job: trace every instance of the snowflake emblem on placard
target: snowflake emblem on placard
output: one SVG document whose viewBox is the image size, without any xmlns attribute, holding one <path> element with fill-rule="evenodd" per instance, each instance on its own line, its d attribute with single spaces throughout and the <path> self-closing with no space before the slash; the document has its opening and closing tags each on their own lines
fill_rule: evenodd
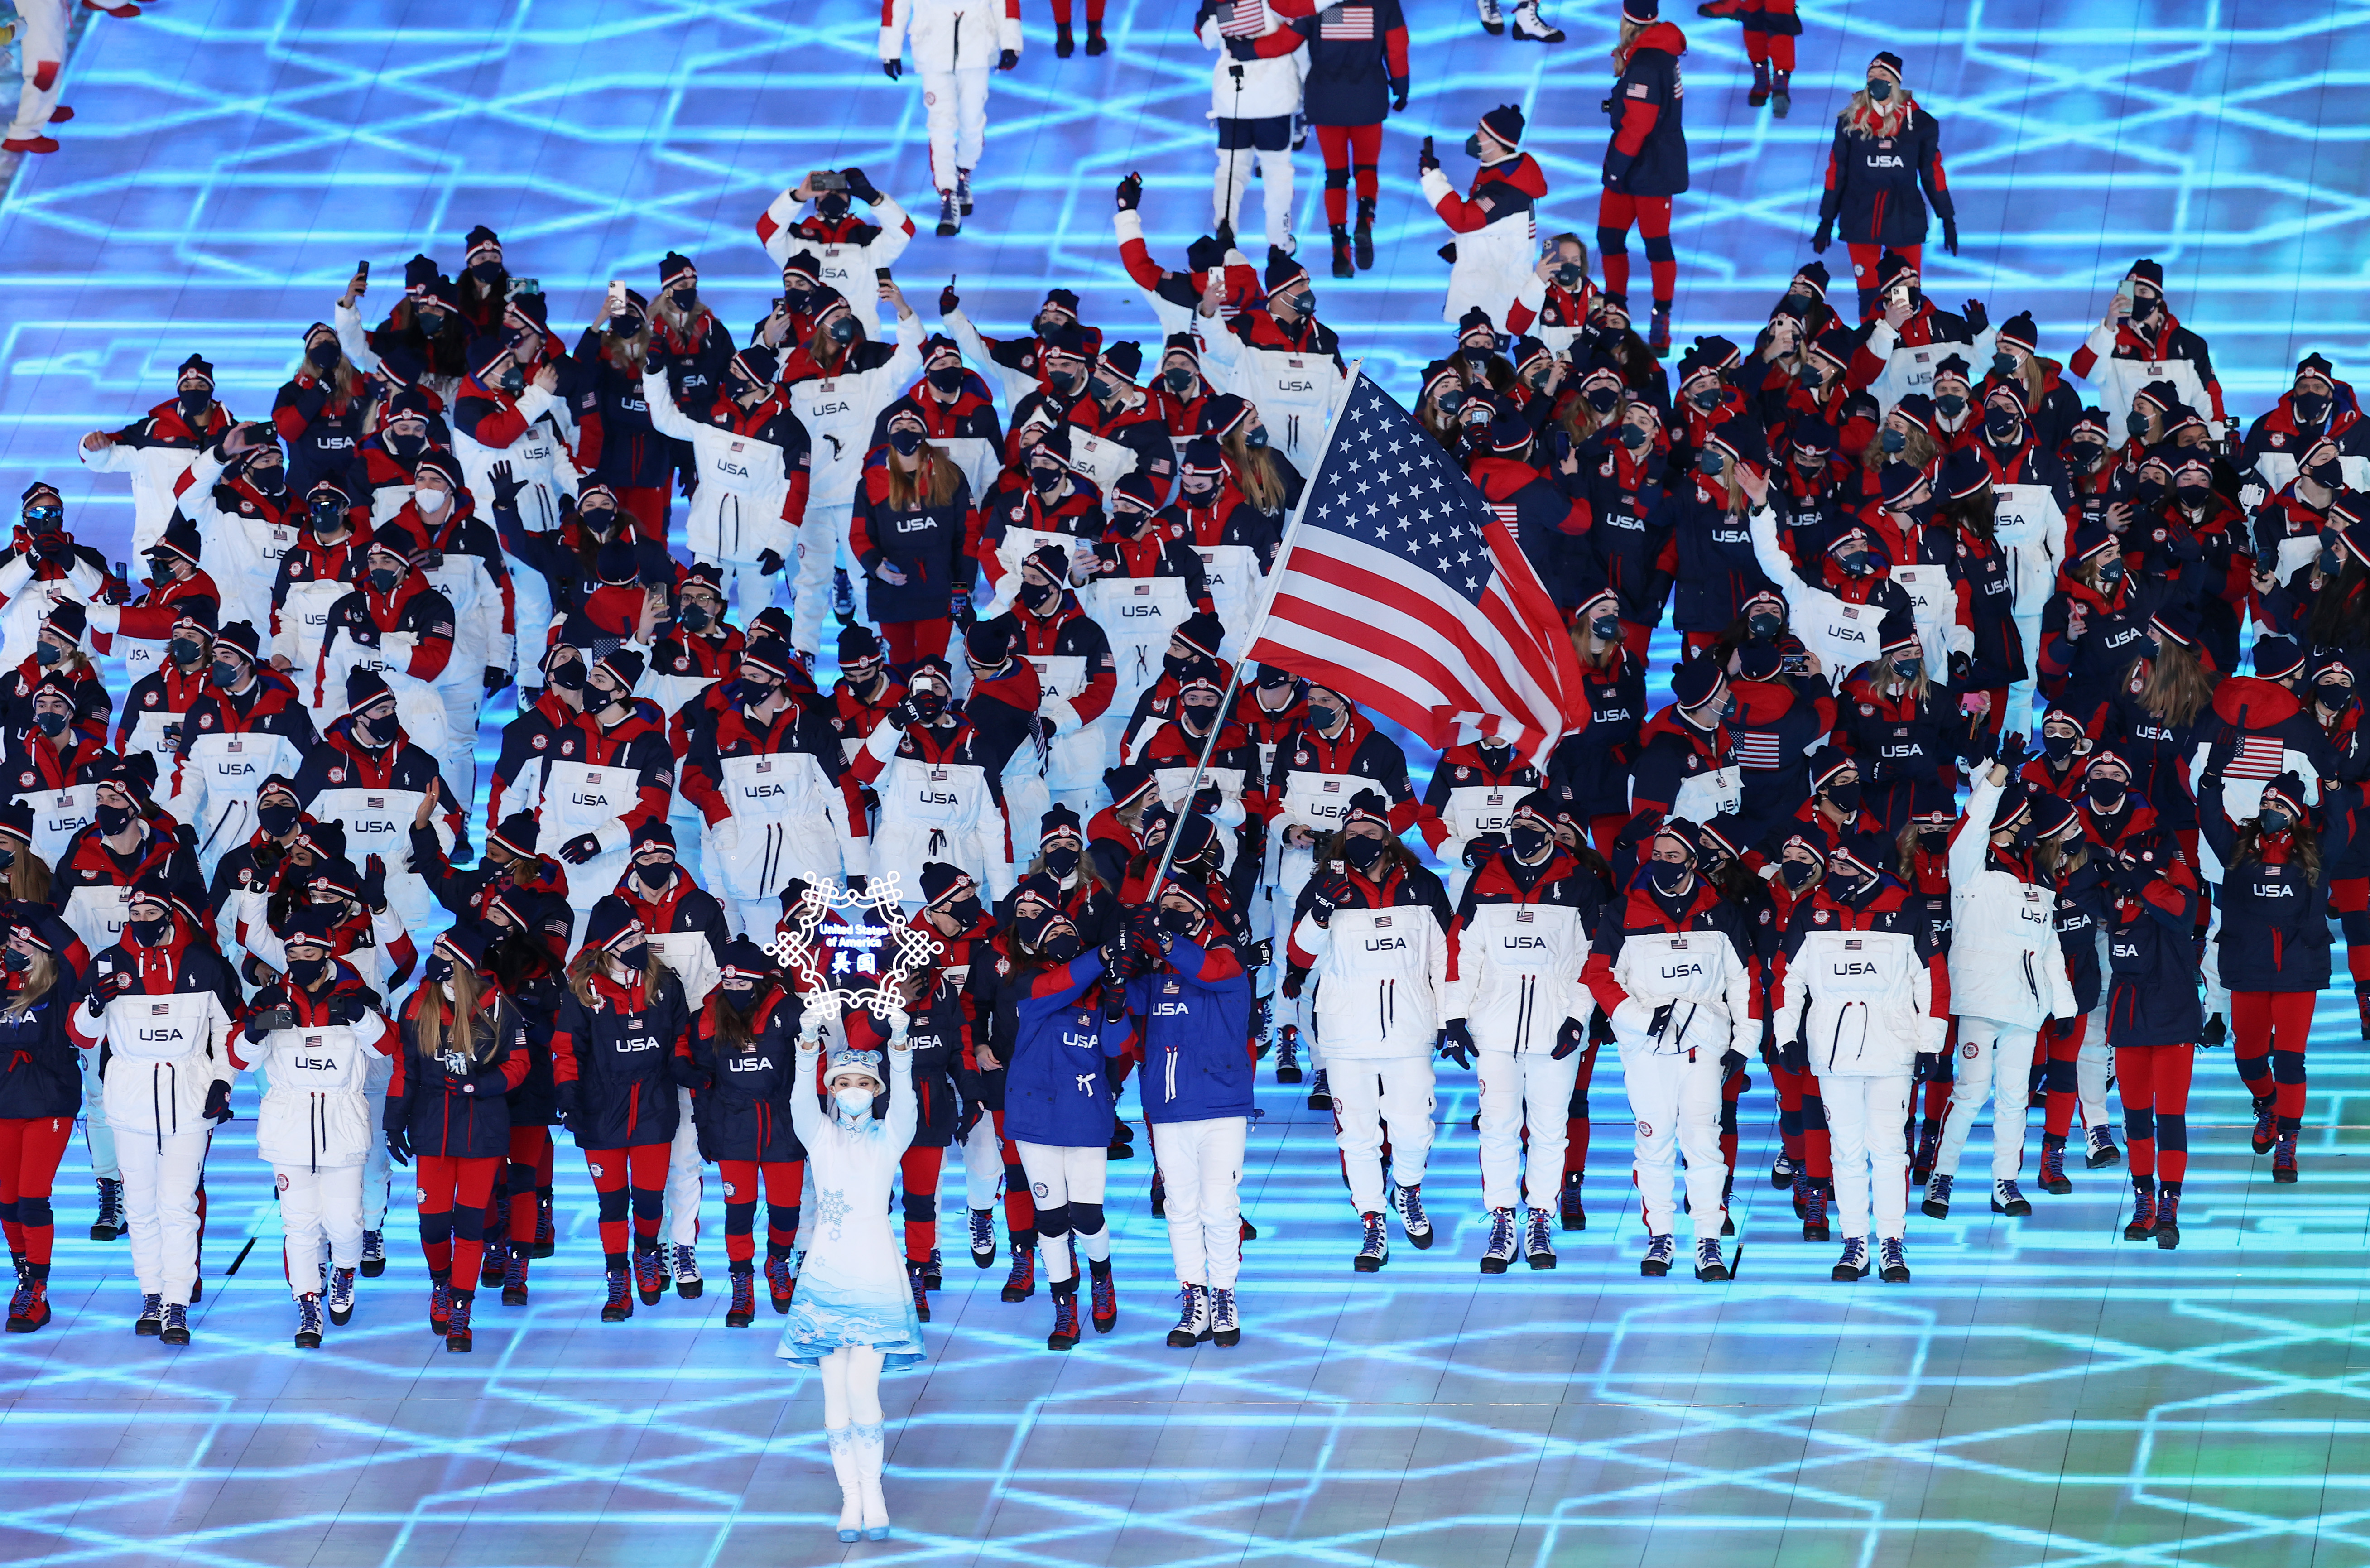
<svg viewBox="0 0 2370 1568">
<path fill-rule="evenodd" d="M 861 1009 L 884 1019 L 905 1012 L 904 985 L 913 975 L 926 972 L 943 949 L 943 944 L 903 918 L 897 872 L 890 871 L 869 879 L 866 891 L 856 892 L 829 878 L 811 882 L 788 917 L 788 929 L 779 932 L 765 951 L 777 963 L 797 973 L 801 995 L 811 1001 L 833 998 L 843 1009 Z M 850 965 L 829 963 L 816 939 L 833 910 L 868 910 L 885 936 L 866 986 L 834 985 L 834 974 L 863 974 Z"/>
</svg>

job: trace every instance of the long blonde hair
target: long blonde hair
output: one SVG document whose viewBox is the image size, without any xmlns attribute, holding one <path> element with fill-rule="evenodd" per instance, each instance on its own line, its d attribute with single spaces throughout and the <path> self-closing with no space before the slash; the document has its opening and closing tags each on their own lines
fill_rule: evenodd
<svg viewBox="0 0 2370 1568">
<path fill-rule="evenodd" d="M 888 501 L 892 509 L 902 512 L 926 506 L 943 506 L 953 501 L 957 485 L 964 476 L 944 449 L 926 442 L 918 450 L 916 466 L 910 473 L 903 469 L 893 456 L 884 464 L 888 477 Z"/>
<path fill-rule="evenodd" d="M 360 372 L 340 347 L 339 363 L 329 374 L 329 378 L 333 381 L 337 398 L 344 402 L 354 402 L 362 390 Z M 314 375 L 317 380 L 319 373 L 308 358 L 302 358 L 289 374 L 292 381 L 301 375 Z"/>
<path fill-rule="evenodd" d="M 602 963 L 611 956 L 606 948 L 587 944 L 569 965 L 568 977 L 570 990 L 581 1003 L 590 1006 L 596 1000 L 592 983 L 596 972 L 616 983 Z M 642 980 L 646 994 L 655 992 L 661 981 L 671 974 L 655 947 L 648 947 Z"/>
<path fill-rule="evenodd" d="M 23 985 L 0 1006 L 0 1017 L 21 1018 L 52 989 L 58 976 L 59 965 L 53 955 L 46 950 L 38 950 L 29 954 Z"/>
<path fill-rule="evenodd" d="M 1271 446 L 1254 449 L 1246 444 L 1245 433 L 1251 421 L 1244 420 L 1225 436 L 1222 449 L 1234 465 L 1239 490 L 1257 511 L 1271 513 L 1282 510 L 1285 503 L 1285 490 Z"/>
<path fill-rule="evenodd" d="M 1625 16 L 1620 22 L 1616 42 L 1609 56 L 1613 62 L 1616 73 L 1625 69 L 1637 40 L 1650 24 L 1637 22 Z"/>
<path fill-rule="evenodd" d="M 17 900 L 40 904 L 50 903 L 53 873 L 49 864 L 35 852 L 29 841 L 15 840 L 12 834 L 13 859 L 7 873 L 6 884 L 9 896 Z"/>
<path fill-rule="evenodd" d="M 482 991 L 478 974 L 466 963 L 454 963 L 449 1002 L 435 983 L 423 980 L 415 993 L 413 1016 L 415 1049 L 421 1057 L 431 1058 L 444 1054 L 446 1013 L 449 1006 L 452 1020 L 451 1048 L 474 1063 L 482 1062 L 494 1047 L 498 1032 L 491 1025 L 491 1015 L 500 1000 L 499 992 Z"/>
<path fill-rule="evenodd" d="M 1868 443 L 1861 458 L 1864 470 L 1871 475 L 1878 474 L 1886 461 L 1898 461 L 1924 471 L 1930 471 L 1939 448 L 1926 429 L 1904 417 L 1909 427 L 1904 432 L 1904 444 L 1902 453 L 1889 455 L 1882 451 L 1881 433 L 1884 427 L 1881 421 L 1877 436 Z"/>
<path fill-rule="evenodd" d="M 1864 86 L 1854 93 L 1837 118 L 1839 125 L 1848 133 L 1879 137 L 1898 134 L 1916 107 L 1915 98 L 1905 83 L 1896 83 L 1894 95 L 1881 110 L 1870 98 Z"/>
<path fill-rule="evenodd" d="M 2190 725 L 2212 699 L 2213 686 L 2199 659 L 2190 649 L 2168 639 L 2162 640 L 2154 658 L 2135 657 L 2126 670 L 2126 681 L 2139 705 L 2154 717 L 2178 728 Z"/>
</svg>

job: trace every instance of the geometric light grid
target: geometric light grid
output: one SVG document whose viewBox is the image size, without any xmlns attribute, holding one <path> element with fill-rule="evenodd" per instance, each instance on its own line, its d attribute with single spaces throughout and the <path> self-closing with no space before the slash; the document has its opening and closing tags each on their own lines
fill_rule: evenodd
<svg viewBox="0 0 2370 1568">
<path fill-rule="evenodd" d="M 2370 1225 L 2362 1049 L 2341 982 L 2318 1017 L 2303 1184 L 2276 1190 L 2244 1145 L 2245 1104 L 2226 1053 L 2201 1054 L 2181 1249 L 2124 1244 L 2122 1171 L 2086 1172 L 2021 1223 L 1984 1212 L 1985 1130 L 1966 1151 L 1973 1200 L 1943 1223 L 1911 1213 L 1911 1286 L 1836 1286 L 1760 1172 L 1776 1148 L 1765 1075 L 1746 1102 L 1733 1285 L 1639 1279 L 1616 1074 L 1599 1078 L 1589 1231 L 1559 1237 L 1559 1270 L 1483 1280 L 1469 1075 L 1444 1067 L 1429 1198 L 1440 1242 L 1361 1278 L 1329 1121 L 1270 1085 L 1248 1151 L 1242 1346 L 1169 1352 L 1165 1228 L 1146 1212 L 1147 1158 L 1112 1167 L 1119 1331 L 1049 1354 L 1047 1296 L 1008 1306 L 961 1253 L 960 1175 L 941 1187 L 949 1264 L 922 1370 L 886 1379 L 893 1538 L 860 1559 L 935 1563 L 2293 1563 L 2370 1561 L 2370 1412 L 2361 1408 L 2359 1254 Z M 0 208 L 11 307 L 0 343 L 0 483 L 58 479 L 79 532 L 121 559 L 131 515 L 121 479 L 75 472 L 72 442 L 144 410 L 193 348 L 217 362 L 224 399 L 259 416 L 362 255 L 386 289 L 415 248 L 452 263 L 471 223 L 493 225 L 570 341 L 611 275 L 647 290 L 664 249 L 692 253 L 723 317 L 745 329 L 778 286 L 749 225 L 806 167 L 859 163 L 921 221 L 898 275 L 926 318 L 949 274 L 985 331 L 1014 329 L 1051 282 L 1076 285 L 1110 337 L 1155 335 L 1110 239 L 1109 186 L 1141 168 L 1154 253 L 1174 263 L 1208 220 L 1207 63 L 1176 7 L 1112 0 L 1112 55 L 1057 62 L 1033 2 L 1022 69 L 995 79 L 979 213 L 958 240 L 930 234 L 920 86 L 879 75 L 871 8 L 683 0 L 620 6 L 171 0 L 135 23 L 96 18 L 68 74 L 67 153 L 29 161 Z M 451 1356 L 422 1331 L 425 1282 L 398 1175 L 389 1270 L 319 1353 L 292 1350 L 273 1201 L 245 1088 L 211 1162 L 207 1286 L 188 1351 L 133 1338 L 128 1249 L 80 1239 L 92 1208 L 79 1143 L 63 1171 L 52 1327 L 0 1342 L 0 1560 L 43 1563 L 841 1562 L 814 1378 L 784 1371 L 764 1330 L 726 1331 L 716 1183 L 708 1183 L 705 1296 L 601 1326 L 593 1197 L 572 1149 L 559 1155 L 559 1255 L 535 1264 L 528 1309 L 480 1297 L 477 1353 Z M 1680 335 L 1749 332 L 1806 249 L 1831 115 L 1876 47 L 1893 48 L 1944 126 L 1967 254 L 1926 257 L 1931 293 L 2036 313 L 2048 353 L 2069 354 L 2132 256 L 2161 259 L 2176 311 L 2209 338 L 2234 412 L 2259 409 L 2307 347 L 2361 365 L 2365 14 L 2016 5 L 1807 7 L 1792 119 L 1747 110 L 1739 33 L 1685 14 L 1694 190 L 1679 201 Z M 1316 153 L 1300 158 L 1299 226 L 1327 320 L 1398 389 L 1443 345 L 1441 225 L 1413 195 L 1416 141 L 1454 148 L 1482 108 L 1519 100 L 1551 183 L 1541 223 L 1591 236 L 1610 7 L 1550 6 L 1571 40 L 1550 51 L 1490 38 L 1445 0 L 1415 8 L 1415 102 L 1386 135 L 1378 267 L 1347 282 L 1325 275 Z"/>
</svg>

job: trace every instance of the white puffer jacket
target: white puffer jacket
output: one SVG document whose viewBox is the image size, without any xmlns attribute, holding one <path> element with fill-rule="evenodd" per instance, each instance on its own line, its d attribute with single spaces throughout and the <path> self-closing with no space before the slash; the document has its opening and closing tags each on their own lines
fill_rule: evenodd
<svg viewBox="0 0 2370 1568">
<path fill-rule="evenodd" d="M 1953 932 L 1948 963 L 1951 1009 L 1959 1016 L 2036 1030 L 2049 1017 L 2071 1019 L 2078 1012 L 2054 928 L 2055 894 L 2051 887 L 2022 880 L 2011 871 L 1989 863 L 1987 829 L 2004 788 L 1989 780 L 1988 770 L 1973 790 L 1948 851 Z"/>
</svg>

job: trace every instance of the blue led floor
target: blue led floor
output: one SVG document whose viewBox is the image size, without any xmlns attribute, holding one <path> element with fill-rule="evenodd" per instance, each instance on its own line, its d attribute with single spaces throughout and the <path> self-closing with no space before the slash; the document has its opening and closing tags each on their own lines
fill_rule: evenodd
<svg viewBox="0 0 2370 1568">
<path fill-rule="evenodd" d="M 1468 1079 L 1445 1087 L 1429 1197 L 1443 1240 L 1363 1279 L 1327 1122 L 1272 1088 L 1251 1144 L 1242 1348 L 1168 1352 L 1165 1229 L 1145 1211 L 1145 1159 L 1114 1168 L 1121 1329 L 1063 1357 L 1042 1350 L 1048 1299 L 1008 1307 L 955 1250 L 924 1371 L 890 1378 L 892 1542 L 841 1549 L 815 1388 L 772 1359 L 775 1322 L 728 1332 L 713 1182 L 705 1297 L 604 1328 L 582 1162 L 560 1155 L 561 1255 L 536 1266 L 530 1309 L 484 1308 L 475 1355 L 449 1356 L 425 1333 L 422 1265 L 398 1223 L 390 1270 L 322 1352 L 293 1351 L 269 1183 L 245 1116 L 216 1140 L 207 1294 L 187 1351 L 133 1339 L 126 1247 L 63 1240 L 52 1329 L 0 1341 L 0 1562 L 110 1564 L 1213 1563 L 2148 1565 L 2228 1568 L 2370 1563 L 2370 1425 L 2355 1320 L 2370 1198 L 2363 1059 L 2349 997 L 2329 997 L 2316 1050 L 2304 1184 L 2278 1189 L 2245 1149 L 2244 1104 L 2225 1053 L 2201 1056 L 2185 1241 L 2177 1253 L 2121 1242 L 2122 1172 L 2087 1172 L 2023 1223 L 1983 1212 L 1987 1132 L 1969 1145 L 1977 1198 L 1949 1223 L 1911 1216 L 1912 1286 L 1835 1286 L 1760 1172 L 1774 1151 L 1766 1085 L 1747 1101 L 1736 1284 L 1639 1279 L 1617 1083 L 1599 1079 L 1591 1224 L 1553 1273 L 1483 1280 Z M 930 235 L 919 84 L 878 75 L 873 7 L 799 0 L 504 3 L 168 0 L 138 22 L 97 17 L 67 75 L 67 152 L 30 163 L 0 205 L 0 487 L 59 478 L 79 531 L 121 557 L 131 513 L 122 480 L 75 469 L 73 440 L 144 410 L 192 349 L 215 360 L 231 406 L 259 415 L 362 254 L 388 292 L 415 248 L 456 263 L 463 232 L 490 223 L 571 340 L 611 275 L 648 287 L 664 249 L 690 252 L 726 320 L 754 320 L 778 285 L 749 231 L 757 210 L 808 167 L 860 163 L 925 221 L 899 271 L 923 311 L 950 274 L 987 331 L 1015 329 L 1051 282 L 1073 284 L 1113 337 L 1155 331 L 1111 246 L 1109 186 L 1141 167 L 1155 252 L 1173 261 L 1208 220 L 1207 67 L 1174 4 L 1112 3 L 1113 55 L 1058 63 L 1037 0 L 1022 69 L 995 81 L 979 215 L 959 240 Z M 2260 409 L 2308 347 L 2355 369 L 2366 337 L 2358 144 L 2370 119 L 2370 10 L 2018 1 L 1980 6 L 1808 6 L 1792 120 L 1748 111 L 1739 32 L 1681 6 L 1697 190 L 1679 202 L 1680 332 L 1748 333 L 1806 250 L 1831 114 L 1877 46 L 1896 48 L 1944 131 L 1967 253 L 1927 259 L 1931 292 L 2039 316 L 2047 352 L 2070 354 L 2133 255 L 2163 259 L 2176 311 L 2208 336 L 2237 411 Z M 1478 110 L 1518 98 L 1554 186 L 1542 222 L 1591 234 L 1611 5 L 1550 6 L 1572 41 L 1551 51 L 1482 37 L 1464 4 L 1420 0 L 1414 105 L 1385 139 L 1380 265 L 1351 282 L 1324 276 L 1317 156 L 1301 158 L 1299 213 L 1328 318 L 1399 385 L 1442 345 L 1440 225 L 1413 195 L 1417 138 L 1459 143 Z M 60 1190 L 63 1229 L 78 1239 L 91 1206 L 78 1144 Z"/>
</svg>

